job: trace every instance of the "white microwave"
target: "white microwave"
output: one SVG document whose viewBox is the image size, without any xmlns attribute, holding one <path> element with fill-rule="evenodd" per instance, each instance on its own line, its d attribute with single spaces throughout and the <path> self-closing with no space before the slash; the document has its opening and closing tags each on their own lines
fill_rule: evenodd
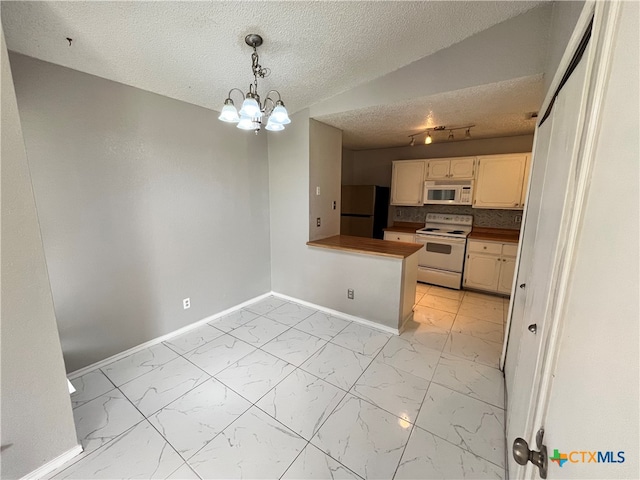
<svg viewBox="0 0 640 480">
<path fill-rule="evenodd" d="M 424 181 L 424 187 L 423 204 L 444 204 L 467 205 L 471 205 L 472 201 L 473 181 L 470 180 L 466 181 Z"/>
</svg>

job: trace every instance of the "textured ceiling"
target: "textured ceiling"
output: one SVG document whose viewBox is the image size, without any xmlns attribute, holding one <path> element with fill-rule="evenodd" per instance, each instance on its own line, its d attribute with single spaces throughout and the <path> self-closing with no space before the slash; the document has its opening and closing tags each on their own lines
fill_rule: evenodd
<svg viewBox="0 0 640 480">
<path fill-rule="evenodd" d="M 259 49 L 261 63 L 272 70 L 271 76 L 261 82 L 260 91 L 279 88 L 290 111 L 296 111 L 390 72 L 528 10 L 542 2 L 537 1 L 487 2 L 472 1 L 372 2 L 356 1 L 236 2 L 3 2 L 2 6 L 2 23 L 9 48 L 20 53 L 208 108 L 219 109 L 231 87 L 247 89 L 251 79 L 250 48 L 243 41 L 245 34 L 255 32 L 264 36 L 265 44 Z M 425 120 L 415 117 L 409 121 L 417 128 Z M 70 46 L 65 37 L 74 39 Z"/>
<path fill-rule="evenodd" d="M 543 75 L 537 75 L 497 83 L 458 90 L 416 99 L 408 102 L 379 106 L 336 114 L 316 117 L 318 120 L 343 130 L 343 144 L 345 148 L 357 150 L 361 149 L 406 146 L 410 141 L 408 135 L 421 132 L 428 128 L 442 125 L 452 127 L 475 124 L 471 131 L 473 138 L 484 138 L 499 137 L 533 133 L 536 119 L 531 119 L 525 114 L 537 111 L 542 100 L 543 92 Z M 449 131 L 432 132 L 433 142 L 448 141 Z M 464 130 L 454 131 L 454 140 L 464 140 Z M 425 135 L 416 137 L 416 142 L 424 141 Z"/>
</svg>

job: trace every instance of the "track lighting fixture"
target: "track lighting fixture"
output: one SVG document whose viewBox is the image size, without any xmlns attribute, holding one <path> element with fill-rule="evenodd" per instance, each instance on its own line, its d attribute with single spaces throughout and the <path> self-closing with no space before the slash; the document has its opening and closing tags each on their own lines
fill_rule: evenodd
<svg viewBox="0 0 640 480">
<path fill-rule="evenodd" d="M 415 146 L 415 137 L 420 136 L 426 133 L 426 136 L 424 140 L 424 144 L 428 145 L 434 142 L 430 132 L 436 132 L 448 130 L 449 131 L 448 140 L 453 142 L 454 138 L 454 130 L 465 130 L 465 134 L 464 139 L 471 139 L 471 128 L 475 127 L 475 125 L 466 125 L 464 126 L 454 127 L 438 126 L 426 129 L 418 133 L 413 134 L 409 135 L 410 139 L 409 146 Z"/>
</svg>

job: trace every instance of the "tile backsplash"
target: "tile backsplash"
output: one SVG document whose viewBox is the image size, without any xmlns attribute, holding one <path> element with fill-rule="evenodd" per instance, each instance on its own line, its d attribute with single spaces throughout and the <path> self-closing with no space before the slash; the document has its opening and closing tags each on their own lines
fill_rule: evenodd
<svg viewBox="0 0 640 480">
<path fill-rule="evenodd" d="M 427 213 L 435 213 L 456 214 L 473 215 L 474 219 L 473 226 L 483 227 L 500 228 L 519 230 L 522 223 L 516 221 L 516 216 L 522 217 L 522 210 L 477 209 L 472 208 L 471 206 L 449 205 L 425 205 L 421 207 L 394 206 L 395 210 L 393 214 L 393 220 L 401 222 L 414 222 L 423 223 Z"/>
</svg>

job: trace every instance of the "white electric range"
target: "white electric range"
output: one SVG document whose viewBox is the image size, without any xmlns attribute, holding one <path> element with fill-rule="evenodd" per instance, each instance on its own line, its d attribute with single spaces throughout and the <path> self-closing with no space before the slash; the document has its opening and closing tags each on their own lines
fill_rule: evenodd
<svg viewBox="0 0 640 480">
<path fill-rule="evenodd" d="M 425 227 L 416 231 L 416 242 L 424 245 L 419 254 L 418 281 L 455 289 L 461 289 L 463 268 L 466 248 L 466 240 L 472 229 L 473 215 L 460 215 L 429 213 L 426 217 Z"/>
</svg>

